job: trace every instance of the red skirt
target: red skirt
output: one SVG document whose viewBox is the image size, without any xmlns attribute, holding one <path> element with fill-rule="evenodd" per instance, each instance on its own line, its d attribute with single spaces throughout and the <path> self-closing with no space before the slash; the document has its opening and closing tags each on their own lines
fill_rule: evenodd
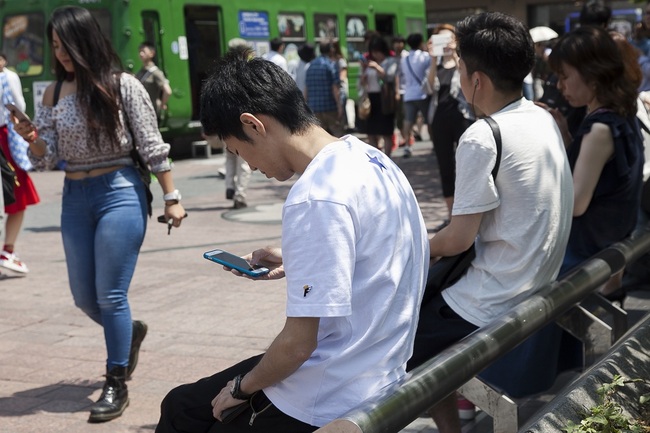
<svg viewBox="0 0 650 433">
<path fill-rule="evenodd" d="M 5 213 L 10 214 L 18 213 L 25 210 L 27 206 L 36 204 L 40 202 L 40 198 L 28 173 L 17 165 L 11 156 L 8 144 L 8 138 L 6 125 L 0 128 L 0 146 L 4 155 L 14 168 L 16 172 L 17 179 L 20 184 L 15 186 L 15 191 L 16 201 L 12 204 L 4 206 Z"/>
</svg>

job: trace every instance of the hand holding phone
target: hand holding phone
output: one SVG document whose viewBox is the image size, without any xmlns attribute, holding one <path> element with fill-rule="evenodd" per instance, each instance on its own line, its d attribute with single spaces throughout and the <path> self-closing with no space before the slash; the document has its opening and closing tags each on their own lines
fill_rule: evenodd
<svg viewBox="0 0 650 433">
<path fill-rule="evenodd" d="M 215 249 L 204 253 L 203 257 L 208 260 L 218 263 L 228 268 L 236 270 L 241 273 L 249 276 L 255 278 L 268 274 L 270 271 L 268 268 L 260 266 L 252 265 L 247 261 L 241 257 L 235 255 L 219 249 Z"/>
<path fill-rule="evenodd" d="M 30 118 L 24 112 L 17 108 L 14 104 L 8 103 L 4 105 L 6 108 L 12 115 L 14 117 L 20 122 L 24 121 L 31 122 Z"/>
</svg>

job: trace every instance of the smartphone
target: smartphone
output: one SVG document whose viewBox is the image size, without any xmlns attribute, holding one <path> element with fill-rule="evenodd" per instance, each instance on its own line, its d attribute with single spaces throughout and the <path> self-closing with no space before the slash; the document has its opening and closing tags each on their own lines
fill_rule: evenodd
<svg viewBox="0 0 650 433">
<path fill-rule="evenodd" d="M 5 104 L 6 109 L 10 111 L 13 116 L 20 121 L 30 121 L 30 118 L 23 112 L 14 105 L 10 103 L 6 103 L 8 104 Z"/>
<path fill-rule="evenodd" d="M 204 258 L 223 265 L 236 270 L 251 277 L 258 277 L 266 274 L 270 271 L 268 268 L 260 266 L 253 266 L 244 259 L 243 258 L 219 249 L 215 249 L 204 253 L 203 256 Z"/>
</svg>

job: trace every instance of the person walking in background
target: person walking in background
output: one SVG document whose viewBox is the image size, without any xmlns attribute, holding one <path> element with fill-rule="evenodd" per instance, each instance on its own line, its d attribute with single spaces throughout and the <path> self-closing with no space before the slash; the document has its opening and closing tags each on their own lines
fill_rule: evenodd
<svg viewBox="0 0 650 433">
<path fill-rule="evenodd" d="M 348 64 L 342 51 L 340 46 L 340 42 L 337 40 L 331 42 L 330 60 L 332 60 L 336 65 L 338 70 L 340 82 L 340 99 L 343 109 L 343 113 L 341 121 L 343 129 L 352 129 L 355 121 L 350 122 L 350 114 L 347 109 L 347 103 L 349 94 L 348 75 Z M 351 110 L 353 115 L 353 110 Z"/>
<path fill-rule="evenodd" d="M 455 189 L 455 150 L 461 136 L 474 120 L 474 116 L 461 89 L 460 73 L 458 69 L 459 59 L 454 26 L 447 24 L 442 24 L 435 29 L 435 34 L 448 35 L 450 39 L 443 49 L 443 56 L 439 59 L 432 55 L 428 78 L 430 86 L 433 90 L 432 99 L 428 115 L 434 150 L 438 164 L 442 187 L 444 200 L 447 206 L 449 217 L 433 230 L 438 231 L 449 223 L 453 206 Z"/>
<path fill-rule="evenodd" d="M 410 135 L 405 137 L 401 134 L 403 130 L 404 116 L 405 71 L 401 68 L 401 61 L 409 55 L 409 51 L 405 49 L 406 41 L 403 36 L 397 35 L 392 38 L 391 43 L 393 54 L 400 62 L 399 77 L 399 88 L 400 98 L 396 105 L 395 120 L 397 131 L 393 136 L 393 149 L 402 146 L 406 146 L 411 140 L 411 133 L 409 132 Z M 405 157 L 409 157 L 410 154 L 407 155 L 405 150 Z"/>
<path fill-rule="evenodd" d="M 405 376 L 405 364 L 411 353 L 417 313 L 427 273 L 428 253 L 426 228 L 412 189 L 402 171 L 385 155 L 351 135 L 339 138 L 326 132 L 300 95 L 295 82 L 275 65 L 258 59 L 246 61 L 235 55 L 220 59 L 212 76 L 205 82 L 201 102 L 201 122 L 208 139 L 217 138 L 267 176 L 282 182 L 299 175 L 288 195 L 282 211 L 282 247 L 261 248 L 244 257 L 253 264 L 268 267 L 270 272 L 255 281 L 286 279 L 287 303 L 285 325 L 263 355 L 255 356 L 204 379 L 172 389 L 163 400 L 156 433 L 205 432 L 313 432 L 379 392 L 400 382 Z M 225 417 L 231 408 L 238 408 L 227 424 Z"/>
<path fill-rule="evenodd" d="M 330 60 L 331 44 L 328 42 L 320 42 L 319 47 L 321 55 L 310 62 L 310 65 L 306 72 L 306 96 L 307 104 L 319 120 L 324 129 L 336 137 L 340 137 L 344 134 L 342 123 L 343 113 L 344 109 L 341 101 L 340 78 L 336 64 Z"/>
<path fill-rule="evenodd" d="M 288 66 L 287 61 L 283 55 L 285 44 L 280 37 L 276 37 L 270 41 L 270 51 L 261 56 L 263 59 L 271 62 L 277 65 L 286 72 L 288 72 Z"/>
<path fill-rule="evenodd" d="M 169 82 L 166 78 L 162 70 L 160 70 L 154 62 L 156 52 L 154 44 L 148 41 L 142 43 L 139 47 L 139 55 L 142 62 L 142 68 L 137 72 L 136 76 L 144 86 L 151 99 L 153 105 L 155 109 L 157 118 L 160 124 L 162 114 L 168 110 L 167 104 L 172 92 Z"/>
<path fill-rule="evenodd" d="M 379 143 L 383 138 L 383 150 L 389 157 L 392 152 L 392 138 L 395 128 L 395 107 L 400 98 L 399 87 L 399 59 L 393 56 L 386 41 L 380 36 L 373 36 L 368 44 L 369 56 L 361 76 L 361 85 L 368 94 L 371 104 L 371 109 L 366 128 L 369 144 L 375 147 L 379 147 Z M 386 98 L 382 100 L 382 92 L 388 89 L 392 89 L 392 93 L 386 91 Z"/>
<path fill-rule="evenodd" d="M 147 226 L 147 208 L 146 187 L 135 167 L 131 152 L 135 149 L 149 165 L 163 191 L 165 220 L 178 227 L 185 214 L 179 192 L 175 188 L 168 159 L 169 145 L 164 143 L 158 129 L 154 108 L 142 84 L 133 76 L 121 71 L 119 59 L 91 13 L 85 8 L 66 6 L 53 11 L 46 31 L 55 57 L 56 82 L 47 87 L 33 122 L 23 121 L 16 123 L 16 129 L 29 143 L 28 155 L 36 170 L 54 169 L 60 160 L 66 161 L 62 203 L 61 230 L 70 287 L 76 306 L 103 328 L 107 354 L 106 363 L 106 378 L 100 398 L 90 408 L 89 422 L 107 421 L 120 416 L 129 404 L 126 380 L 136 368 L 139 349 L 148 329 L 143 321 L 133 321 L 127 295 Z"/>
<path fill-rule="evenodd" d="M 233 209 L 242 209 L 248 206 L 246 199 L 248 186 L 252 172 L 251 168 L 245 160 L 235 153 L 226 150 L 225 153 L 226 160 L 225 165 L 225 181 L 226 191 L 225 195 L 227 200 L 233 200 Z M 250 59 L 254 57 L 254 51 L 243 38 L 233 38 L 228 42 L 229 51 L 235 55 L 240 56 L 246 59 Z M 211 140 L 212 146 L 216 145 L 219 149 L 227 149 L 224 142 L 216 143 Z"/>
<path fill-rule="evenodd" d="M 14 203 L 4 205 L 4 213 L 6 213 L 6 222 L 4 226 L 4 243 L 0 257 L 0 266 L 23 275 L 29 272 L 27 265 L 15 254 L 15 247 L 24 219 L 26 207 L 39 203 L 40 199 L 36 189 L 27 171 L 31 169 L 32 165 L 27 157 L 27 148 L 25 142 L 9 142 L 8 129 L 11 121 L 9 113 L 4 104 L 12 103 L 20 110 L 24 112 L 26 106 L 22 91 L 20 79 L 16 73 L 7 68 L 7 59 L 5 54 L 0 53 L 0 90 L 2 97 L 3 105 L 0 109 L 2 111 L 0 131 L 0 147 L 8 162 L 15 168 L 17 183 L 14 188 L 15 198 Z"/>
<path fill-rule="evenodd" d="M 407 38 L 407 43 L 411 49 L 407 56 L 402 57 L 400 68 L 402 80 L 400 80 L 400 85 L 404 90 L 402 98 L 404 107 L 404 116 L 402 128 L 402 136 L 406 140 L 404 152 L 404 157 L 410 157 L 412 143 L 409 139 L 412 129 L 420 113 L 423 117 L 427 117 L 431 97 L 422 89 L 422 84 L 427 78 L 428 69 L 431 67 L 431 57 L 428 52 L 422 34 L 418 33 L 412 33 Z"/>
<path fill-rule="evenodd" d="M 304 96 L 306 97 L 306 73 L 311 61 L 315 59 L 315 50 L 314 46 L 308 43 L 304 43 L 298 50 L 298 55 L 300 60 L 296 69 L 296 75 L 295 79 L 298 87 Z"/>
</svg>

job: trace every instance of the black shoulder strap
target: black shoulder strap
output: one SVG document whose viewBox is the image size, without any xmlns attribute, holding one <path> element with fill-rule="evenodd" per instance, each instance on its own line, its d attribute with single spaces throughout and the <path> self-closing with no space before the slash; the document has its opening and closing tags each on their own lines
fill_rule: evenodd
<svg viewBox="0 0 650 433">
<path fill-rule="evenodd" d="M 484 119 L 488 124 L 492 130 L 493 134 L 496 144 L 497 149 L 497 153 L 495 165 L 492 171 L 492 178 L 496 179 L 499 170 L 501 158 L 502 150 L 502 141 L 499 127 L 496 121 L 487 115 Z"/>
<path fill-rule="evenodd" d="M 63 81 L 57 81 L 55 85 L 54 93 L 53 98 L 53 102 L 52 106 L 56 106 L 58 102 Z"/>
</svg>

